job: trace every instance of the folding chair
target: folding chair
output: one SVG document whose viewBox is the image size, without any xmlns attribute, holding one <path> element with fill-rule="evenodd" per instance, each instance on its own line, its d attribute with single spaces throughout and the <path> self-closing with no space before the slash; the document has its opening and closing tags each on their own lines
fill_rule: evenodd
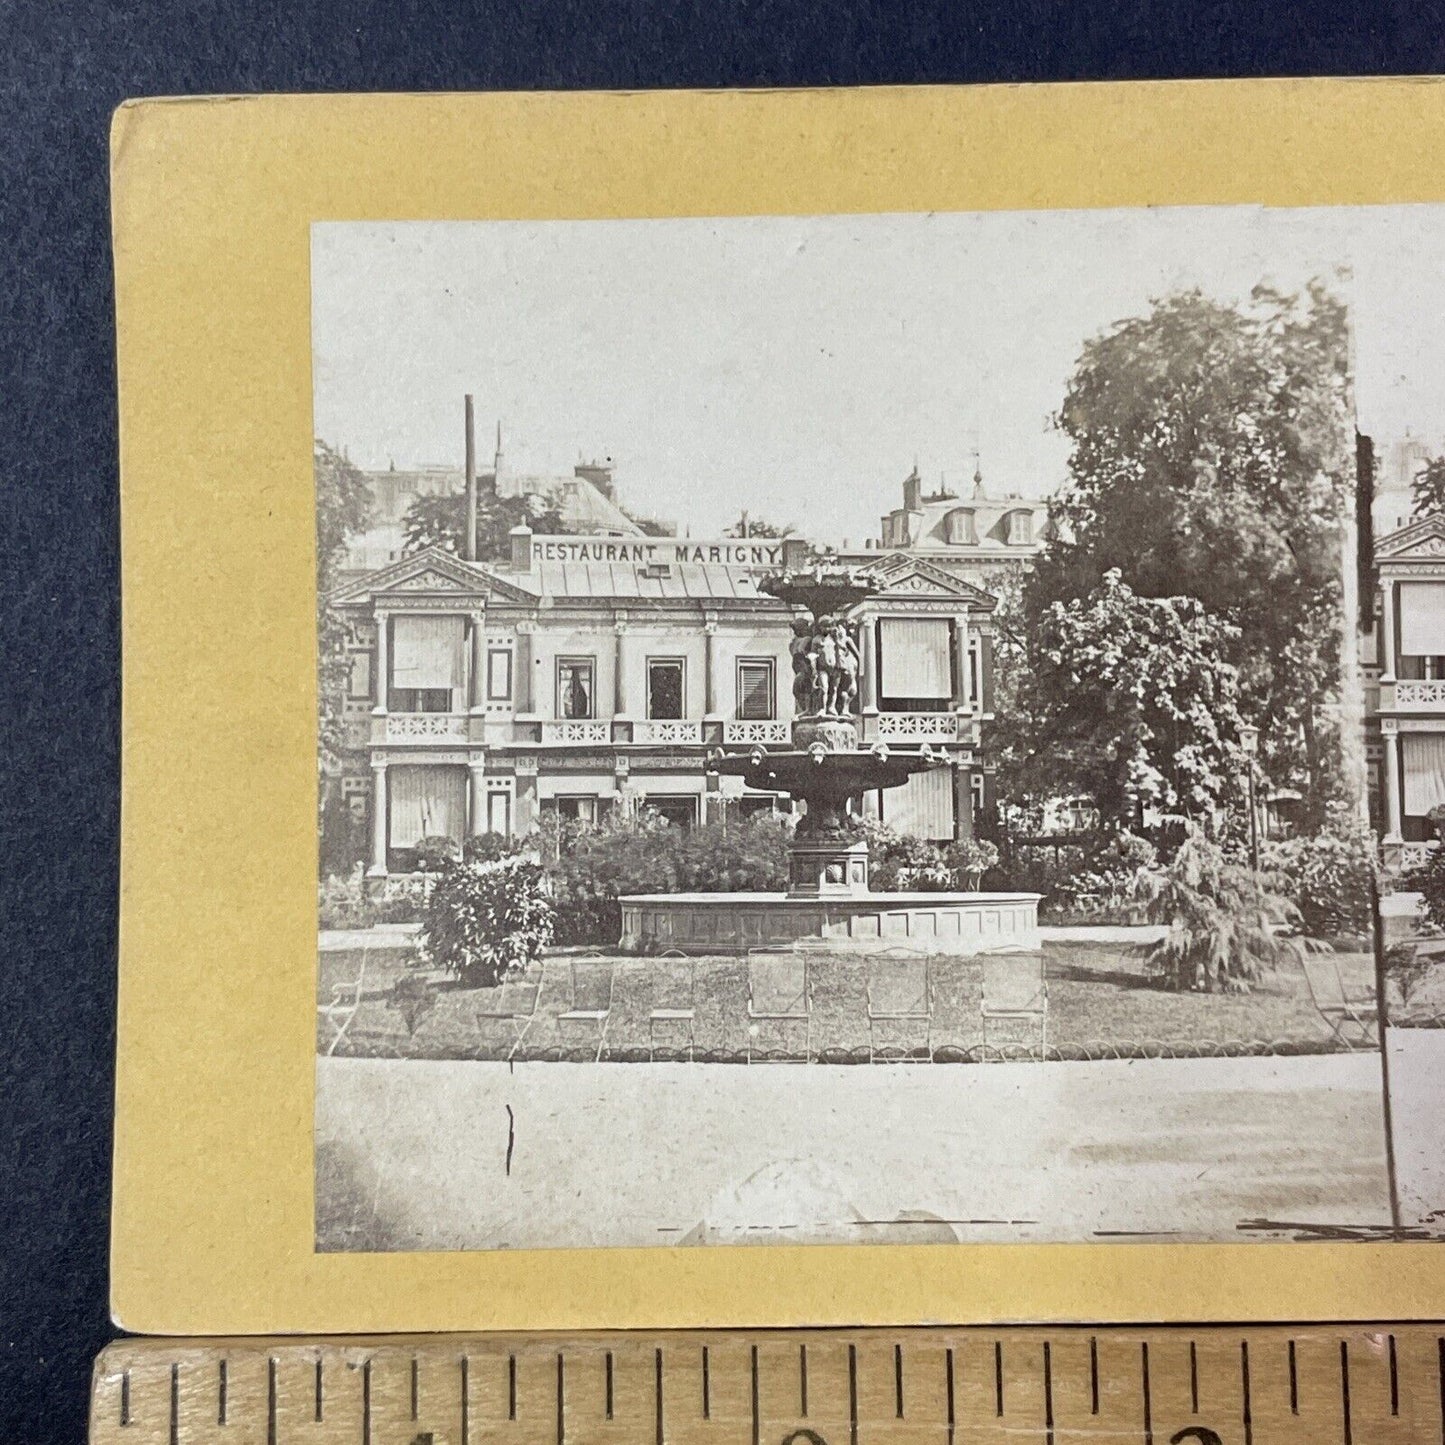
<svg viewBox="0 0 1445 1445">
<path fill-rule="evenodd" d="M 749 1021 L 747 1060 L 751 1065 L 756 1054 L 764 1062 L 807 1062 L 811 1056 L 811 1004 L 808 951 L 793 945 L 749 949 L 747 955 L 748 1014 Z M 780 1047 L 769 1047 L 764 1037 L 765 1030 L 769 1040 L 776 1035 L 785 1041 Z M 802 1040 L 801 1052 L 788 1044 L 799 1035 Z"/>
<path fill-rule="evenodd" d="M 667 949 L 648 965 L 654 981 L 654 1005 L 649 1014 L 649 1062 L 656 1058 L 659 1028 L 666 1035 L 682 1035 L 685 1039 L 686 1056 L 689 1063 L 693 1061 L 695 1010 L 694 1003 L 695 967 L 691 958 L 678 949 Z M 671 1058 L 679 1058 L 683 1052 L 680 1044 L 665 1050 Z"/>
<path fill-rule="evenodd" d="M 907 946 L 894 946 L 864 955 L 865 983 L 870 1040 L 870 1063 L 890 1060 L 932 1062 L 933 981 L 931 955 Z M 921 1033 L 922 1057 L 911 1041 Z"/>
<path fill-rule="evenodd" d="M 1338 957 L 1332 953 L 1305 953 L 1303 967 L 1312 1003 L 1335 1039 L 1346 1049 L 1375 1046 L 1379 1007 L 1372 990 L 1352 995 L 1346 986 L 1340 970 Z"/>
<path fill-rule="evenodd" d="M 333 1036 L 326 1050 L 326 1056 L 332 1056 L 345 1036 L 362 1003 L 367 964 L 367 955 L 364 949 L 356 978 L 333 985 L 332 999 L 327 1003 L 318 1003 L 318 1013 L 333 1031 Z"/>
<path fill-rule="evenodd" d="M 1042 1059 L 1047 1050 L 1048 995 L 1044 957 L 1042 953 L 1017 952 L 982 956 L 983 984 L 981 1006 L 983 1033 L 983 1057 L 987 1059 L 993 1042 L 992 1033 L 1002 1027 L 1024 1025 L 1031 1031 L 1037 1030 L 1037 1054 Z"/>
<path fill-rule="evenodd" d="M 612 1004 L 613 986 L 616 960 L 598 955 L 583 955 L 562 959 L 566 984 L 567 1007 L 558 1017 L 558 1026 L 564 1045 L 572 1038 L 595 1030 L 596 1045 L 594 1061 L 600 1061 Z"/>
<path fill-rule="evenodd" d="M 483 991 L 483 1001 L 475 1013 L 479 1028 L 498 1022 L 504 1022 L 512 1032 L 506 1057 L 511 1061 L 535 1017 L 542 981 L 542 967 L 538 964 L 530 967 L 520 976 L 504 980 L 499 984 Z"/>
</svg>

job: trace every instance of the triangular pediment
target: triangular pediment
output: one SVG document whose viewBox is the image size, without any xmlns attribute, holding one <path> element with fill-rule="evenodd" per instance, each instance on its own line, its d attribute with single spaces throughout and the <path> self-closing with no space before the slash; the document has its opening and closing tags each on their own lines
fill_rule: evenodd
<svg viewBox="0 0 1445 1445">
<path fill-rule="evenodd" d="M 1380 538 L 1376 543 L 1375 556 L 1377 561 L 1438 561 L 1445 558 L 1445 515 L 1430 515 L 1417 520 Z"/>
<path fill-rule="evenodd" d="M 436 546 L 348 582 L 331 593 L 332 602 L 339 605 L 368 603 L 379 597 L 399 595 L 455 596 L 477 598 L 495 597 L 524 602 L 535 601 L 536 595 L 500 576 L 483 564 L 464 562 L 442 547 Z"/>
<path fill-rule="evenodd" d="M 916 556 L 902 556 L 883 563 L 871 570 L 883 588 L 878 598 L 934 598 L 966 601 L 976 609 L 994 610 L 997 600 L 993 595 L 938 565 Z"/>
</svg>

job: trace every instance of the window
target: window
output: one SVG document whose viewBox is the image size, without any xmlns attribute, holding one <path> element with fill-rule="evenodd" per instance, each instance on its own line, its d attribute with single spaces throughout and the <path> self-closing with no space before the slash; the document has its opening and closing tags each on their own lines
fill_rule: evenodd
<svg viewBox="0 0 1445 1445">
<path fill-rule="evenodd" d="M 981 642 L 976 637 L 970 639 L 968 645 L 968 699 L 976 705 L 981 705 L 983 700 L 982 689 Z"/>
<path fill-rule="evenodd" d="M 880 705 L 884 711 L 911 712 L 946 712 L 955 693 L 953 623 L 947 618 L 884 618 L 877 623 L 877 654 L 879 661 Z"/>
<path fill-rule="evenodd" d="M 557 713 L 560 718 L 569 720 L 590 719 L 595 716 L 594 671 L 594 660 L 590 658 L 560 658 L 557 664 Z"/>
<path fill-rule="evenodd" d="M 399 712 L 449 712 L 460 695 L 464 673 L 464 619 L 456 616 L 402 615 L 391 620 L 391 666 L 390 709 Z"/>
<path fill-rule="evenodd" d="M 599 799 L 597 795 L 558 795 L 555 801 L 557 813 L 561 818 L 594 825 L 599 819 Z"/>
<path fill-rule="evenodd" d="M 776 715 L 774 665 L 772 659 L 744 660 L 737 662 L 737 717 L 741 720 L 773 720 Z"/>
<path fill-rule="evenodd" d="M 1008 515 L 1008 544 L 1013 545 L 1027 545 L 1033 542 L 1033 517 L 1031 512 L 1024 510 L 1015 510 Z"/>
<path fill-rule="evenodd" d="M 452 693 L 450 689 L 421 689 L 392 687 L 391 692 L 391 711 L 401 713 L 447 713 L 451 711 Z"/>
<path fill-rule="evenodd" d="M 508 792 L 501 790 L 491 790 L 486 795 L 486 819 L 488 832 L 504 837 L 510 836 L 511 797 Z"/>
<path fill-rule="evenodd" d="M 656 720 L 676 720 L 684 717 L 684 667 L 682 659 L 649 659 L 647 666 L 648 684 L 647 717 Z"/>
<path fill-rule="evenodd" d="M 970 776 L 970 792 L 972 808 L 972 814 L 975 819 L 981 819 L 984 815 L 986 807 L 985 776 L 982 772 L 973 772 Z"/>
<path fill-rule="evenodd" d="M 488 701 L 510 701 L 512 696 L 512 651 L 504 648 L 495 648 L 488 651 L 487 660 L 487 671 L 486 696 Z"/>
<path fill-rule="evenodd" d="M 371 654 L 369 650 L 352 650 L 348 695 L 351 699 L 362 700 L 369 700 L 372 695 L 371 668 Z"/>
<path fill-rule="evenodd" d="M 646 795 L 643 801 L 645 807 L 656 810 L 672 825 L 684 828 L 692 827 L 697 822 L 697 798 L 693 795 Z"/>
</svg>

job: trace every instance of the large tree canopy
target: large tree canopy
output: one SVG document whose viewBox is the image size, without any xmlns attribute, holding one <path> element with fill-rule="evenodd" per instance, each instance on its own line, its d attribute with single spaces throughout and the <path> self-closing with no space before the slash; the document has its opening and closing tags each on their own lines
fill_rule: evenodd
<svg viewBox="0 0 1445 1445">
<path fill-rule="evenodd" d="M 1023 607 L 1028 633 L 1037 634 L 1054 604 L 1089 596 L 1112 570 L 1141 598 L 1191 597 L 1229 628 L 1219 636 L 1224 659 L 1237 670 L 1241 712 L 1262 729 L 1266 765 L 1277 782 L 1297 781 L 1320 812 L 1339 781 L 1328 738 L 1337 693 L 1342 602 L 1342 521 L 1351 491 L 1352 426 L 1346 313 L 1340 300 L 1318 283 L 1302 294 L 1287 296 L 1260 287 L 1244 307 L 1228 306 L 1192 290 L 1155 302 L 1148 315 L 1123 321 L 1085 345 L 1056 421 L 1071 442 L 1069 481 L 1052 508 L 1055 535 L 1026 584 Z"/>
<path fill-rule="evenodd" d="M 1430 460 L 1412 480 L 1412 512 L 1416 518 L 1445 515 L 1445 458 L 1435 458 Z"/>
<path fill-rule="evenodd" d="M 1207 817 L 1237 788 L 1242 766 L 1238 751 L 1238 674 L 1224 656 L 1237 639 L 1237 629 L 1210 615 L 1196 599 L 1185 597 L 1140 597 L 1112 569 L 1089 596 L 1051 603 L 1036 621 L 1027 667 L 1016 672 L 1017 702 L 1005 760 L 1005 777 L 1015 801 L 1071 795 L 1090 796 L 1109 823 L 1131 826 L 1144 806 L 1173 815 Z"/>
<path fill-rule="evenodd" d="M 478 488 L 477 507 L 477 561 L 505 562 L 510 556 L 510 531 L 518 525 L 526 524 L 534 533 L 558 534 L 566 530 L 560 514 L 540 497 L 498 498 L 488 484 Z M 403 520 L 405 552 L 411 554 L 437 544 L 459 554 L 463 548 L 467 502 L 463 491 L 439 495 L 417 497 L 409 506 Z"/>
</svg>

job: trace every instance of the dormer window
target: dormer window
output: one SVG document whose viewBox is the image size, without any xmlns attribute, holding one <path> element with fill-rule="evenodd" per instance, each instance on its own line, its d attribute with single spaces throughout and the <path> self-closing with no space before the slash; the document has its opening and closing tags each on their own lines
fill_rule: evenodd
<svg viewBox="0 0 1445 1445">
<path fill-rule="evenodd" d="M 1030 545 L 1034 542 L 1033 527 L 1033 515 L 1031 511 L 1019 508 L 1008 515 L 1008 545 Z"/>
<path fill-rule="evenodd" d="M 960 507 L 949 512 L 945 519 L 945 540 L 950 545 L 958 546 L 975 544 L 977 540 L 975 526 L 975 516 L 972 508 Z"/>
</svg>

